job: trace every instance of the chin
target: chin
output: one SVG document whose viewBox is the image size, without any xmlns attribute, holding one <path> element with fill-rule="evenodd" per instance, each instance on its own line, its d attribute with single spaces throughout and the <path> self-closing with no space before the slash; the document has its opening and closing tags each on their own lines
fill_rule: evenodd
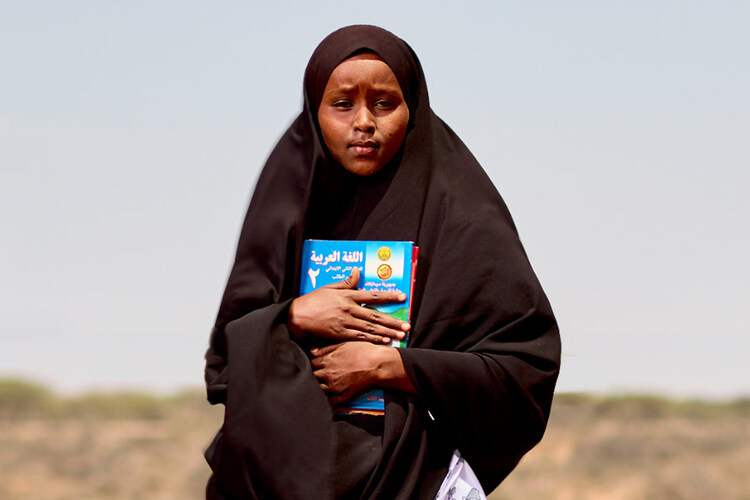
<svg viewBox="0 0 750 500">
<path fill-rule="evenodd" d="M 374 164 L 348 163 L 342 163 L 342 166 L 348 171 L 353 174 L 360 176 L 369 176 L 374 174 L 378 172 L 382 169 L 384 165 Z"/>
</svg>

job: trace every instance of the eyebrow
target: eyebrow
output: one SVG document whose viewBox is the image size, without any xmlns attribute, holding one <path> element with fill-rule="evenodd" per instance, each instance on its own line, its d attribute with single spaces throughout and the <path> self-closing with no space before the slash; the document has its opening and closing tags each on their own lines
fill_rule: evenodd
<svg viewBox="0 0 750 500">
<path fill-rule="evenodd" d="M 327 92 L 326 94 L 351 94 L 357 90 L 357 85 L 345 85 L 338 87 L 332 91 Z M 397 93 L 396 88 L 403 93 L 399 86 L 394 87 L 388 86 L 373 86 L 371 90 L 377 93 L 381 93 L 390 94 Z"/>
<path fill-rule="evenodd" d="M 349 85 L 351 86 L 340 86 L 326 92 L 326 94 L 339 93 L 348 94 L 353 92 L 357 88 L 353 85 Z"/>
</svg>

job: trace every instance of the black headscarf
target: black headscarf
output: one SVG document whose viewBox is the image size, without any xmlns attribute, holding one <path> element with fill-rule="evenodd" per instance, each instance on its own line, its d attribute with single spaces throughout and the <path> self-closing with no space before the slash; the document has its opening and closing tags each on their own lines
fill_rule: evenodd
<svg viewBox="0 0 750 500">
<path fill-rule="evenodd" d="M 206 454 L 214 472 L 208 493 L 218 498 L 331 498 L 333 476 L 347 475 L 348 470 L 333 470 L 336 441 L 331 410 L 311 371 L 306 351 L 291 339 L 286 324 L 287 308 L 298 292 L 302 241 L 307 237 L 415 241 L 420 248 L 408 349 L 399 349 L 404 366 L 418 393 L 412 395 L 387 390 L 381 446 L 360 495 L 364 498 L 432 498 L 445 475 L 452 450 L 458 449 L 477 474 L 486 492 L 492 491 L 542 435 L 546 425 L 559 365 L 559 334 L 549 304 L 527 260 L 507 208 L 484 171 L 458 137 L 430 109 L 425 80 L 418 59 L 407 44 L 389 32 L 373 26 L 350 26 L 332 33 L 316 48 L 305 73 L 304 109 L 277 144 L 260 175 L 242 230 L 237 253 L 206 356 L 206 378 L 209 401 L 226 405 L 224 426 Z M 316 114 L 327 80 L 336 65 L 360 52 L 375 52 L 393 69 L 410 109 L 409 129 L 401 152 L 383 171 L 369 178 L 355 177 L 329 158 L 318 129 Z"/>
</svg>

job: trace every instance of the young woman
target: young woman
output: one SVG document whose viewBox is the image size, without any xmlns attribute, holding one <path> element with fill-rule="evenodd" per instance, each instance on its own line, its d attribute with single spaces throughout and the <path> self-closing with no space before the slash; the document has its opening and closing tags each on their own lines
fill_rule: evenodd
<svg viewBox="0 0 750 500">
<path fill-rule="evenodd" d="M 494 186 L 463 143 L 431 110 L 420 62 L 407 44 L 389 32 L 373 26 L 351 26 L 332 33 L 315 49 L 305 73 L 304 109 L 277 144 L 262 171 L 242 229 L 237 254 L 206 355 L 206 377 L 209 401 L 226 405 L 224 425 L 205 455 L 214 473 L 206 491 L 209 498 L 435 498 L 451 498 L 464 485 L 468 496 L 491 492 L 544 433 L 559 365 L 559 334 L 549 304 L 529 264 L 509 214 Z M 410 325 L 375 313 L 362 305 L 403 300 L 399 294 L 357 292 L 357 272 L 341 283 L 298 297 L 302 242 L 306 239 L 413 240 L 420 248 Z M 386 390 L 386 410 L 383 416 L 337 413 L 332 408 L 375 386 Z M 408 348 L 400 349 L 386 344 L 408 333 Z"/>
</svg>

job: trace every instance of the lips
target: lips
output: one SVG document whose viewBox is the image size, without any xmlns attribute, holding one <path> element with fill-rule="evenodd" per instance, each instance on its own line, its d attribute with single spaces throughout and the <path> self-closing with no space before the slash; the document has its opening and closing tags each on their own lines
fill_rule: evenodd
<svg viewBox="0 0 750 500">
<path fill-rule="evenodd" d="M 377 143 L 370 141 L 356 141 L 351 143 L 348 147 L 351 150 L 358 156 L 367 156 L 374 155 L 377 151 L 379 149 L 379 145 Z"/>
</svg>

